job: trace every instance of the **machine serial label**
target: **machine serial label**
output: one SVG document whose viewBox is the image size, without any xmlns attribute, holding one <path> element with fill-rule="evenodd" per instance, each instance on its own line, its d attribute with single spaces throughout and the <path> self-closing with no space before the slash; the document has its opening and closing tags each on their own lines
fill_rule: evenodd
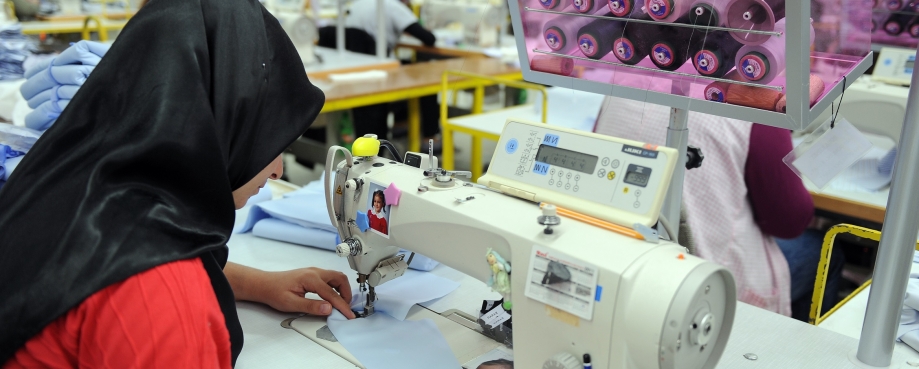
<svg viewBox="0 0 919 369">
<path fill-rule="evenodd" d="M 545 247 L 534 245 L 532 249 L 529 269 L 527 273 L 527 285 L 525 291 L 526 296 L 589 321 L 592 320 L 593 307 L 596 300 L 598 276 L 599 272 L 598 268 L 594 265 Z"/>
<path fill-rule="evenodd" d="M 648 150 L 643 148 L 626 145 L 624 145 L 622 151 L 622 152 L 633 155 L 641 157 L 657 159 L 658 155 L 658 151 Z"/>
</svg>

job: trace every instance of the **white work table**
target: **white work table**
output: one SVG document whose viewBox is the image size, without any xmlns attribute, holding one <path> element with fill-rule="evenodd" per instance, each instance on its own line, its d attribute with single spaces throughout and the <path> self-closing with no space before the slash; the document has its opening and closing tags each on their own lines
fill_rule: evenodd
<svg viewBox="0 0 919 369">
<path fill-rule="evenodd" d="M 454 44 L 438 39 L 433 47 L 424 46 L 421 41 L 413 37 L 404 34 L 400 36 L 397 47 L 406 48 L 418 51 L 442 56 L 457 57 L 501 57 L 507 53 L 509 58 L 517 56 L 516 47 L 516 41 L 513 35 L 506 35 L 502 36 L 500 46 L 496 45 L 489 47 L 484 47 L 477 45 L 464 43 L 458 44 Z"/>
<path fill-rule="evenodd" d="M 385 70 L 396 69 L 400 67 L 400 62 L 392 58 L 381 59 L 375 56 L 357 53 L 345 50 L 340 52 L 336 49 L 316 46 L 312 48 L 313 51 L 318 58 L 323 60 L 304 65 L 307 75 L 312 79 L 319 79 L 324 78 L 333 73 L 347 73 L 371 70 Z M 307 60 L 308 56 L 303 55 L 304 49 L 298 49 L 302 59 Z"/>
<path fill-rule="evenodd" d="M 858 339 L 861 333 L 871 285 L 854 297 L 820 324 L 820 328 L 835 332 Z M 919 353 L 907 345 L 899 342 L 895 344 L 895 350 L 909 358 L 919 360 Z M 919 272 L 919 264 L 913 263 L 911 267 L 911 273 L 915 273 Z"/>
</svg>

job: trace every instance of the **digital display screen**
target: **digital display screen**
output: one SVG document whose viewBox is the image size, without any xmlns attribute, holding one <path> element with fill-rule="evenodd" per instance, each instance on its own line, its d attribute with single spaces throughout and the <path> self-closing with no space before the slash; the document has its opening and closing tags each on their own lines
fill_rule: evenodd
<svg viewBox="0 0 919 369">
<path fill-rule="evenodd" d="M 629 165 L 624 180 L 625 183 L 634 185 L 642 187 L 646 187 L 650 181 L 651 168 L 644 167 L 636 165 Z"/>
<path fill-rule="evenodd" d="M 536 161 L 560 167 L 578 171 L 584 173 L 592 174 L 599 157 L 543 144 L 538 149 Z"/>
</svg>

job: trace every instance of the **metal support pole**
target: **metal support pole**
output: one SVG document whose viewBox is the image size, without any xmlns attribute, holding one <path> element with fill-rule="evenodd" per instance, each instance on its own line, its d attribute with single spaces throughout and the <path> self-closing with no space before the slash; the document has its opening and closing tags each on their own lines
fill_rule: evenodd
<svg viewBox="0 0 919 369">
<path fill-rule="evenodd" d="M 380 59 L 385 59 L 386 57 L 387 45 L 386 20 L 386 13 L 384 0 L 377 0 L 377 23 L 376 46 L 376 56 Z"/>
<path fill-rule="evenodd" d="M 919 86 L 919 73 L 914 73 L 908 99 L 907 111 L 898 147 L 898 152 L 890 190 L 878 253 L 873 275 L 873 284 L 870 293 L 856 357 L 860 362 L 877 367 L 886 367 L 890 365 L 902 306 L 912 262 L 919 224 L 919 181 L 919 139 L 919 94 L 916 90 Z"/>
<path fill-rule="evenodd" d="M 345 19 L 344 0 L 337 0 L 337 10 L 338 12 L 336 20 L 336 48 L 339 53 L 343 54 L 345 50 Z"/>
<path fill-rule="evenodd" d="M 687 127 L 688 123 L 688 110 L 679 108 L 671 108 L 670 120 L 667 135 L 666 146 L 677 149 L 678 155 L 676 167 L 673 173 L 670 186 L 663 206 L 660 214 L 665 217 L 671 225 L 678 225 L 680 220 L 680 213 L 682 201 L 682 194 L 685 175 L 686 151 L 687 151 L 689 131 Z M 675 242 L 677 241 L 677 235 L 669 235 L 670 239 Z"/>
</svg>

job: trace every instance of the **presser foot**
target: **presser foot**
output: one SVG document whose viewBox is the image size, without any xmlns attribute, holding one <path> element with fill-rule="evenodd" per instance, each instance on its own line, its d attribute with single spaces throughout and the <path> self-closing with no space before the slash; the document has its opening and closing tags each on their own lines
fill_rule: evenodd
<svg viewBox="0 0 919 369">
<path fill-rule="evenodd" d="M 374 287 L 370 286 L 368 287 L 362 284 L 360 288 L 362 292 L 367 291 L 365 303 L 362 311 L 352 309 L 352 310 L 357 318 L 364 318 L 374 314 L 375 310 L 373 302 L 377 299 L 376 298 Z"/>
</svg>

